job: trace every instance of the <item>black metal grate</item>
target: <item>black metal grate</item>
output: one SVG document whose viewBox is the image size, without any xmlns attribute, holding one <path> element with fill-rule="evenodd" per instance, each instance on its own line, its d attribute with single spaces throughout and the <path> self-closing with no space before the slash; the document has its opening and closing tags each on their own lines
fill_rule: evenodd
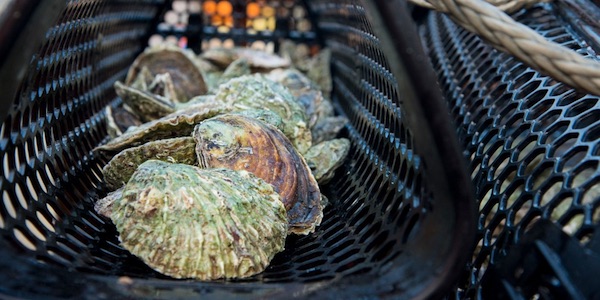
<svg viewBox="0 0 600 300">
<path fill-rule="evenodd" d="M 585 244 L 594 233 L 594 225 L 600 223 L 600 175 L 598 142 L 600 138 L 600 97 L 580 93 L 535 71 L 509 55 L 495 50 L 476 36 L 462 29 L 445 16 L 431 13 L 421 25 L 421 33 L 454 119 L 460 141 L 470 162 L 471 173 L 479 203 L 478 244 L 457 291 L 459 297 L 472 297 L 477 294 L 481 278 L 489 265 L 497 262 L 505 256 L 510 247 L 518 242 L 526 230 L 539 219 L 549 219 L 562 226 L 563 230 Z M 562 15 L 561 8 L 548 4 L 521 11 L 513 15 L 516 20 L 532 28 L 550 40 L 572 49 L 591 59 L 600 59 L 596 52 Z"/>
<path fill-rule="evenodd" d="M 13 108 L 2 123 L 0 148 L 2 199 L 0 206 L 0 245 L 11 244 L 19 254 L 14 266 L 10 264 L 12 254 L 2 253 L 2 261 L 32 284 L 25 286 L 11 281 L 3 291 L 10 295 L 39 295 L 35 286 L 63 284 L 68 288 L 44 290 L 47 296 L 77 297 L 84 293 L 102 291 L 90 297 L 144 297 L 156 294 L 175 297 L 190 297 L 199 295 L 256 297 L 260 296 L 299 297 L 318 290 L 325 296 L 394 294 L 399 296 L 435 293 L 439 287 L 449 284 L 437 281 L 453 245 L 465 243 L 451 238 L 456 225 L 470 220 L 455 220 L 452 208 L 441 221 L 428 216 L 435 207 L 451 208 L 462 199 L 454 199 L 456 203 L 436 203 L 425 173 L 423 158 L 413 152 L 413 137 L 420 129 L 410 130 L 404 122 L 401 93 L 376 36 L 367 19 L 366 11 L 355 1 L 311 1 L 304 9 L 312 30 L 300 35 L 284 25 L 285 35 L 236 33 L 230 28 L 236 44 L 246 44 L 258 38 L 298 37 L 297 41 L 314 43 L 318 40 L 333 51 L 332 71 L 334 75 L 333 100 L 338 112 L 347 116 L 351 121 L 342 134 L 353 142 L 350 157 L 330 184 L 322 189 L 330 202 L 318 231 L 308 236 L 289 236 L 284 251 L 276 256 L 266 271 L 249 279 L 206 283 L 170 279 L 155 272 L 119 246 L 117 232 L 111 223 L 94 212 L 92 203 L 107 192 L 103 188 L 101 168 L 107 162 L 93 156 L 92 148 L 108 140 L 102 107 L 121 103 L 112 88 L 113 82 L 124 78 L 130 64 L 154 34 L 166 37 L 175 31 L 178 44 L 184 35 L 193 40 L 191 33 L 201 34 L 200 42 L 216 38 L 224 40 L 232 37 L 224 33 L 215 34 L 207 27 L 166 28 L 160 24 L 164 6 L 167 11 L 174 7 L 157 0 L 135 1 L 83 1 L 69 1 L 53 28 L 47 29 L 47 38 L 38 54 L 33 59 L 26 79 L 22 84 Z M 127 275 L 134 278 L 117 282 L 117 276 Z M 234 11 L 245 1 L 233 1 Z M 41 268 L 38 273 L 26 268 Z"/>
</svg>

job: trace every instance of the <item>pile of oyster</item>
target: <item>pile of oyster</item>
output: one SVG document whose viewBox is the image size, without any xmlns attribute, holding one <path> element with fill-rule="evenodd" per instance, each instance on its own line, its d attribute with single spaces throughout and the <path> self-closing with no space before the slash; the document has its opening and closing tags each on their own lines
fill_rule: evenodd
<svg viewBox="0 0 600 300">
<path fill-rule="evenodd" d="M 211 49 L 199 55 L 177 47 L 163 45 L 146 49 L 133 63 L 124 82 L 116 82 L 114 86 L 123 104 L 106 108 L 106 119 L 111 140 L 95 149 L 96 153 L 110 159 L 102 171 L 109 194 L 94 205 L 97 212 L 111 219 L 116 226 L 121 244 L 153 269 L 171 277 L 207 280 L 222 278 L 243 278 L 262 272 L 278 252 L 282 251 L 288 234 L 310 234 L 320 225 L 327 200 L 320 192 L 319 186 L 330 180 L 347 155 L 350 145 L 346 138 L 335 138 L 348 121 L 343 117 L 335 115 L 329 98 L 332 86 L 329 71 L 329 51 L 323 48 L 315 57 L 298 52 L 292 43 L 284 42 L 278 55 L 245 48 Z"/>
</svg>

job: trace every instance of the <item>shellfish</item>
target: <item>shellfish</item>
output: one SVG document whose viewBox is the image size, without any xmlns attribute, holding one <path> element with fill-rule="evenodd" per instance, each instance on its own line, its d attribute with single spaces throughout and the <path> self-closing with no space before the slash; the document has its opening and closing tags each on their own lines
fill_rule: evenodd
<svg viewBox="0 0 600 300">
<path fill-rule="evenodd" d="M 196 149 L 200 166 L 207 168 L 229 168 L 235 170 L 246 170 L 253 173 L 260 178 L 273 185 L 275 190 L 279 193 L 288 213 L 289 232 L 299 234 L 309 234 L 320 224 L 323 214 L 319 187 L 303 157 L 296 150 L 283 133 L 273 126 L 252 118 L 240 115 L 230 114 L 223 114 L 204 121 L 197 125 L 192 134 L 197 144 Z"/>
</svg>

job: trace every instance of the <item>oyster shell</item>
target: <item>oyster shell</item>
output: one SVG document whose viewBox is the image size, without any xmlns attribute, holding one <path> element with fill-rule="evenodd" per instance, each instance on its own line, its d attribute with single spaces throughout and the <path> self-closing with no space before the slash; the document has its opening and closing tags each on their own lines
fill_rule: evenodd
<svg viewBox="0 0 600 300">
<path fill-rule="evenodd" d="M 272 111 L 268 110 L 258 109 L 252 109 L 250 110 L 246 110 L 233 112 L 230 114 L 240 115 L 259 120 L 263 122 L 271 125 L 283 132 L 284 122 L 282 118 L 277 114 Z"/>
<path fill-rule="evenodd" d="M 138 56 L 130 68 L 126 78 L 125 85 L 130 86 L 136 79 L 141 70 L 146 67 L 153 78 L 156 74 L 170 73 L 176 94 L 172 99 L 175 102 L 185 102 L 195 96 L 205 94 L 208 90 L 202 73 L 199 69 L 194 54 L 175 46 L 163 45 L 148 48 Z"/>
<path fill-rule="evenodd" d="M 255 49 L 238 47 L 236 48 L 220 48 L 216 47 L 207 50 L 200 55 L 200 57 L 209 61 L 223 68 L 227 67 L 229 65 L 234 61 L 241 58 L 245 58 L 252 68 L 267 69 L 283 68 L 291 66 L 291 62 L 289 58 L 284 58 L 278 55 L 269 53 Z"/>
<path fill-rule="evenodd" d="M 304 157 L 315 178 L 320 185 L 325 184 L 332 179 L 336 171 L 344 162 L 350 148 L 350 141 L 345 138 L 340 138 L 322 142 L 311 147 L 304 155 Z"/>
<path fill-rule="evenodd" d="M 120 135 L 128 129 L 129 127 L 142 125 L 142 123 L 136 115 L 121 107 L 112 108 L 111 106 L 107 106 L 105 109 L 107 126 L 107 130 L 110 137 L 114 138 Z"/>
<path fill-rule="evenodd" d="M 211 280 L 221 278 L 241 278 L 248 277 L 263 271 L 277 252 L 283 251 L 287 230 L 286 210 L 271 186 L 249 172 L 224 169 L 203 169 L 193 166 L 150 160 L 141 164 L 123 190 L 122 197 L 113 202 L 111 217 L 119 233 L 119 238 L 123 247 L 138 257 L 152 268 L 163 274 L 176 278 L 194 278 L 202 280 Z"/>
<path fill-rule="evenodd" d="M 160 74 L 157 74 L 154 78 L 152 82 L 148 85 L 147 90 L 152 94 L 158 95 L 170 100 L 168 101 L 177 103 L 182 101 L 175 102 L 171 99 L 177 99 L 177 93 L 173 82 L 170 73 L 164 73 Z"/>
<path fill-rule="evenodd" d="M 113 205 L 115 201 L 119 200 L 122 196 L 123 190 L 124 190 L 124 186 L 114 191 L 110 192 L 103 198 L 98 200 L 94 205 L 94 210 L 99 214 L 105 217 L 109 218 L 111 217 Z"/>
<path fill-rule="evenodd" d="M 140 164 L 148 160 L 153 159 L 175 163 L 179 163 L 191 165 L 198 165 L 195 149 L 196 145 L 193 137 L 179 137 L 174 138 L 150 141 L 142 145 L 125 149 L 116 155 L 103 167 L 102 172 L 104 176 L 104 180 L 108 188 L 112 190 L 116 189 L 126 184 Z"/>
<path fill-rule="evenodd" d="M 270 80 L 259 74 L 240 76 L 220 86 L 215 96 L 215 100 L 232 105 L 238 110 L 257 109 L 267 109 L 279 114 L 282 119 L 285 120 L 283 132 L 289 139 L 299 152 L 303 153 L 308 150 L 312 144 L 312 140 L 311 133 L 307 125 L 307 117 L 304 108 L 297 102 L 286 88 L 280 84 Z"/>
<path fill-rule="evenodd" d="M 175 111 L 175 105 L 167 98 L 131 87 L 125 85 L 117 80 L 114 85 L 117 94 L 144 123 L 167 115 Z"/>
<path fill-rule="evenodd" d="M 201 166 L 209 168 L 229 168 L 235 170 L 246 170 L 270 183 L 281 196 L 281 200 L 288 212 L 289 232 L 299 234 L 310 234 L 320 223 L 323 215 L 320 192 L 318 185 L 305 161 L 281 131 L 270 125 L 258 120 L 244 116 L 232 114 L 223 114 L 204 121 L 197 125 L 192 135 L 196 141 L 198 159 Z"/>
<path fill-rule="evenodd" d="M 210 103 L 202 103 L 184 108 L 166 116 L 143 124 L 136 127 L 132 127 L 121 135 L 111 140 L 107 143 L 99 146 L 94 149 L 95 152 L 100 152 L 109 154 L 118 152 L 126 148 L 139 145 L 149 141 L 167 138 L 186 136 L 190 135 L 195 125 L 201 121 L 219 114 L 230 111 L 232 108 L 221 103 Z"/>
</svg>

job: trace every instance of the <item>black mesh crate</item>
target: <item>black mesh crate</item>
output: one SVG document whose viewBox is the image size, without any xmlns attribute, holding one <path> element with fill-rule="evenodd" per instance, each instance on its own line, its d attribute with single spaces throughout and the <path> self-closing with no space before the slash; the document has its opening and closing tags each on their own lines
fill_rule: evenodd
<svg viewBox="0 0 600 300">
<path fill-rule="evenodd" d="M 446 106 L 436 85 L 434 72 L 420 47 L 416 28 L 403 1 L 212 1 L 214 5 L 224 5 L 229 14 L 204 14 L 202 1 L 119 0 L 39 1 L 6 1 L 0 16 L 0 85 L 2 92 L 0 143 L 1 184 L 0 223 L 0 294 L 9 298 L 252 298 L 344 298 L 349 296 L 406 298 L 441 296 L 457 281 L 475 242 L 475 204 L 466 165 Z M 106 161 L 93 155 L 92 148 L 108 140 L 103 107 L 121 103 L 112 86 L 116 80 L 122 80 L 135 57 L 150 43 L 165 40 L 200 51 L 215 42 L 276 50 L 282 38 L 295 40 L 314 52 L 323 47 L 332 49 L 333 99 L 338 113 L 346 115 L 351 122 L 342 132 L 352 143 L 350 156 L 333 181 L 322 189 L 332 203 L 326 210 L 323 223 L 313 235 L 288 237 L 285 251 L 277 255 L 266 271 L 249 279 L 206 282 L 170 279 L 155 272 L 119 246 L 115 226 L 94 212 L 93 203 L 105 194 L 101 170 Z M 246 8 L 250 4 L 273 10 L 260 17 L 248 17 Z"/>
<path fill-rule="evenodd" d="M 496 50 L 480 38 L 458 26 L 449 17 L 436 13 L 416 13 L 422 42 L 432 62 L 452 116 L 461 146 L 470 162 L 470 170 L 479 207 L 477 246 L 455 291 L 456 298 L 487 296 L 518 298 L 597 299 L 600 293 L 594 282 L 600 271 L 600 249 L 598 245 L 600 217 L 600 171 L 598 162 L 600 113 L 599 95 L 586 94 L 533 69 L 509 54 Z M 549 40 L 567 47 L 592 60 L 600 61 L 600 22 L 600 8 L 597 1 L 562 1 L 549 4 L 540 4 L 512 13 L 511 17 L 534 30 Z"/>
</svg>

